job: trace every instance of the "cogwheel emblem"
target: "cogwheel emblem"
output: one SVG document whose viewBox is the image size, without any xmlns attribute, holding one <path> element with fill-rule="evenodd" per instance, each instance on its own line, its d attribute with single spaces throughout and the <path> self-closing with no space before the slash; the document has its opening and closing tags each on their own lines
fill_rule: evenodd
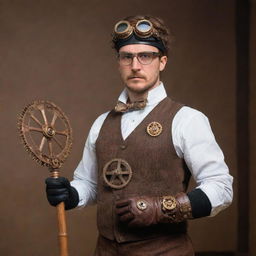
<svg viewBox="0 0 256 256">
<path fill-rule="evenodd" d="M 106 184 L 112 188 L 116 189 L 120 189 L 126 186 L 130 182 L 132 175 L 132 170 L 128 162 L 123 159 L 117 158 L 118 159 L 113 159 L 107 163 L 105 165 L 103 169 L 103 177 Z"/>
<path fill-rule="evenodd" d="M 154 122 L 156 121 L 149 123 L 147 127 L 147 132 L 150 136 L 154 137 L 158 136 L 162 133 L 162 129 L 163 129 L 161 124 L 158 122 Z"/>
<path fill-rule="evenodd" d="M 18 125 L 18 129 L 26 150 L 32 155 L 33 159 L 42 165 L 47 166 L 52 169 L 59 169 L 71 151 L 72 143 L 72 130 L 68 119 L 61 109 L 51 102 L 49 101 L 39 100 L 33 102 L 25 107 L 19 117 Z"/>
</svg>

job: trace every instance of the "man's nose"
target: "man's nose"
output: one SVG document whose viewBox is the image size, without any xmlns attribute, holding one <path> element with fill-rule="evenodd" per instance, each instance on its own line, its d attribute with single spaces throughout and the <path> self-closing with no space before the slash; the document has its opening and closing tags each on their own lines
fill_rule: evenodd
<svg viewBox="0 0 256 256">
<path fill-rule="evenodd" d="M 140 70 L 141 68 L 141 64 L 138 60 L 137 56 L 134 56 L 131 64 L 131 69 L 134 71 Z"/>
</svg>

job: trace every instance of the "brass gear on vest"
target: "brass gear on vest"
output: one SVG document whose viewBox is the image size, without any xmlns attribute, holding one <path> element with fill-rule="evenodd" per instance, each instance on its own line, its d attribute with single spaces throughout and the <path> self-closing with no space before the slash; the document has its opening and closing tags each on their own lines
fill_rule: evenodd
<svg viewBox="0 0 256 256">
<path fill-rule="evenodd" d="M 103 177 L 106 184 L 112 188 L 116 189 L 120 189 L 124 187 L 130 182 L 132 175 L 132 170 L 130 166 L 127 161 L 123 160 L 125 159 L 116 158 L 111 160 L 107 163 L 105 165 L 103 169 Z"/>
<path fill-rule="evenodd" d="M 162 133 L 162 129 L 163 129 L 161 124 L 158 122 L 154 122 L 156 121 L 149 123 L 147 127 L 147 133 L 151 136 L 155 137 L 160 135 Z"/>
</svg>

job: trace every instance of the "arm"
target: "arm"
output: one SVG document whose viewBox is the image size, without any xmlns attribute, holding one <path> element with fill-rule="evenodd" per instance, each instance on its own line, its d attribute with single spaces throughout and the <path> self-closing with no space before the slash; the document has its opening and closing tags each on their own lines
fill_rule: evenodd
<svg viewBox="0 0 256 256">
<path fill-rule="evenodd" d="M 81 207 L 92 204 L 96 203 L 97 189 L 97 175 L 98 171 L 95 147 L 95 144 L 99 134 L 102 125 L 104 121 L 107 116 L 108 112 L 101 115 L 96 119 L 91 128 L 87 139 L 85 145 L 82 158 L 74 173 L 73 179 L 71 185 L 78 191 L 79 197 L 79 201 L 78 206 Z"/>
<path fill-rule="evenodd" d="M 230 204 L 232 200 L 232 182 L 233 178 L 229 175 L 227 166 L 225 165 L 223 154 L 215 140 L 214 136 L 212 132 L 207 118 L 200 112 L 184 106 L 176 115 L 173 121 L 172 136 L 175 149 L 179 157 L 184 159 L 192 174 L 197 184 L 196 188 L 188 193 L 181 192 L 176 195 L 166 195 L 162 197 L 136 197 L 125 200 L 118 201 L 116 205 L 116 212 L 120 217 L 120 221 L 128 222 L 128 226 L 146 226 L 158 223 L 171 222 L 180 222 L 189 219 L 207 216 L 213 216 Z"/>
<path fill-rule="evenodd" d="M 173 135 L 173 142 L 178 156 L 184 159 L 197 185 L 196 189 L 187 194 L 190 198 L 194 214 L 199 217 L 208 216 L 208 215 L 213 216 L 230 205 L 233 196 L 232 183 L 233 179 L 224 160 L 224 157 L 222 152 L 214 137 L 207 117 L 200 112 L 188 107 L 183 107 L 176 115 L 173 121 L 172 133 Z M 211 205 L 210 213 L 200 212 L 201 204 L 206 204 L 207 198 Z M 203 194 L 205 194 L 204 199 L 203 198 Z"/>
<path fill-rule="evenodd" d="M 78 206 L 80 207 L 95 203 L 97 191 L 96 192 L 97 184 L 97 162 L 95 148 L 95 144 L 101 127 L 107 115 L 107 112 L 97 118 L 91 128 L 87 139 L 84 147 L 83 156 L 74 173 L 73 179 L 70 183 L 67 179 L 63 177 L 55 179 L 51 178 L 46 179 L 46 188 L 47 198 L 50 204 L 54 206 L 58 204 L 63 201 L 65 202 L 65 208 L 70 209 L 74 208 Z"/>
</svg>

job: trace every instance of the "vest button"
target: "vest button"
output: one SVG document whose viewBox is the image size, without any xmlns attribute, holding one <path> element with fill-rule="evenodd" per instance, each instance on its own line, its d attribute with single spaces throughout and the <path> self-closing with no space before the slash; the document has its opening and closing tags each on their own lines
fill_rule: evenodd
<svg viewBox="0 0 256 256">
<path fill-rule="evenodd" d="M 123 150 L 126 149 L 127 146 L 126 145 L 122 145 L 119 147 Z"/>
</svg>

